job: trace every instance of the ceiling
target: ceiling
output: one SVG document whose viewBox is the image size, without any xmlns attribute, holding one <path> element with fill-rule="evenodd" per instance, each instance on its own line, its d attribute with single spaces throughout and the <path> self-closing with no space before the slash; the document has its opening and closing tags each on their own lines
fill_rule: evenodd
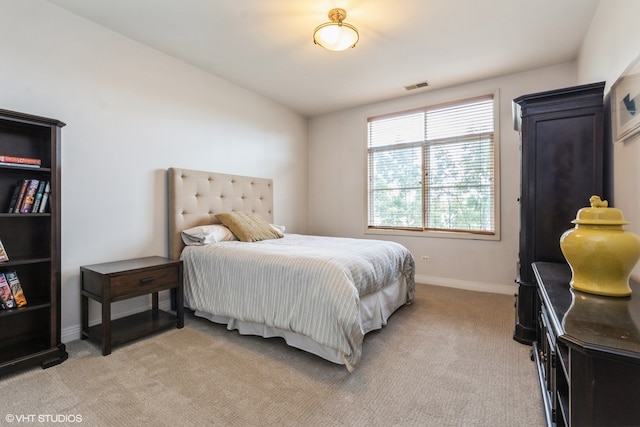
<svg viewBox="0 0 640 427">
<path fill-rule="evenodd" d="M 306 116 L 312 116 L 364 104 L 574 60 L 578 52 L 600 0 L 251 0 L 46 0 L 116 32 L 280 103 Z M 355 48 L 340 52 L 331 52 L 313 44 L 312 34 L 315 27 L 329 20 L 327 14 L 333 7 L 341 7 L 347 10 L 347 22 L 359 28 L 360 40 Z M 407 91 L 404 87 L 426 81 L 430 87 Z"/>
</svg>

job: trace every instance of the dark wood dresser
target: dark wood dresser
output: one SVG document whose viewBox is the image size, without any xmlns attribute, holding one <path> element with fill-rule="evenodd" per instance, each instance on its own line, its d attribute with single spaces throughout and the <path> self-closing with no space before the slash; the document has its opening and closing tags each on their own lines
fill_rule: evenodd
<svg viewBox="0 0 640 427">
<path fill-rule="evenodd" d="M 538 313 L 539 341 L 533 343 L 533 354 L 538 370 L 547 422 L 551 426 L 640 426 L 640 284 L 632 280 L 633 295 L 623 298 L 599 296 L 570 289 L 571 270 L 566 263 L 537 262 L 533 264 L 539 298 Z"/>
</svg>

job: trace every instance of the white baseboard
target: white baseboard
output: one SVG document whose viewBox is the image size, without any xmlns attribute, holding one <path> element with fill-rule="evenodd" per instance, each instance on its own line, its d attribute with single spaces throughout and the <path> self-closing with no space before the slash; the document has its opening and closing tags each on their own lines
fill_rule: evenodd
<svg viewBox="0 0 640 427">
<path fill-rule="evenodd" d="M 74 326 L 68 327 L 61 330 L 61 341 L 64 343 L 80 339 L 81 326 L 80 325 L 76 325 Z"/>
<path fill-rule="evenodd" d="M 65 328 L 61 330 L 61 339 L 62 343 L 66 343 L 72 341 L 77 340 L 81 338 L 81 325 L 78 324 Z M 124 317 L 144 311 L 150 309 L 151 305 L 145 307 L 141 307 L 124 312 L 114 314 L 113 319 Z M 159 308 L 166 311 L 170 311 L 170 299 L 161 299 L 159 302 Z M 90 326 L 100 323 L 100 319 L 88 322 Z"/>
<path fill-rule="evenodd" d="M 474 291 L 494 293 L 500 294 L 513 295 L 518 291 L 515 285 L 509 285 L 490 283 L 484 283 L 437 277 L 422 275 L 416 275 L 415 278 L 416 283 L 421 283 L 439 286 L 455 288 Z"/>
</svg>

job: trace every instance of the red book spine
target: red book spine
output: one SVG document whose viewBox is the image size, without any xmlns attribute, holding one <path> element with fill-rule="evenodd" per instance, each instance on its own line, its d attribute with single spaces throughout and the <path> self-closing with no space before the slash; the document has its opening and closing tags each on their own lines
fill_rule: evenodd
<svg viewBox="0 0 640 427">
<path fill-rule="evenodd" d="M 0 155 L 0 162 L 20 164 L 35 165 L 40 166 L 41 164 L 41 160 L 39 159 L 34 158 L 22 157 L 6 156 Z"/>
</svg>

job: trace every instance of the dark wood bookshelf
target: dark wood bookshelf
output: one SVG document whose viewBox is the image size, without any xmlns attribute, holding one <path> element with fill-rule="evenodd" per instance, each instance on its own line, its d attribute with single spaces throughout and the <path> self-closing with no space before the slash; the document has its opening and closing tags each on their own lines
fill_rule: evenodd
<svg viewBox="0 0 640 427">
<path fill-rule="evenodd" d="M 60 257 L 61 245 L 60 226 L 61 222 L 60 183 L 61 170 L 60 161 L 61 128 L 66 125 L 59 120 L 28 114 L 0 109 L 0 155 L 23 158 L 35 158 L 41 161 L 41 167 L 30 167 L 19 165 L 0 164 L 0 238 L 10 260 L 0 264 L 0 272 L 17 271 L 27 302 L 27 306 L 6 310 L 0 310 L 0 375 L 39 365 L 45 368 L 61 363 L 69 357 L 61 340 L 60 300 L 61 296 Z M 49 180 L 50 184 L 48 208 L 45 213 L 7 213 L 14 189 L 18 182 L 25 179 Z"/>
</svg>

